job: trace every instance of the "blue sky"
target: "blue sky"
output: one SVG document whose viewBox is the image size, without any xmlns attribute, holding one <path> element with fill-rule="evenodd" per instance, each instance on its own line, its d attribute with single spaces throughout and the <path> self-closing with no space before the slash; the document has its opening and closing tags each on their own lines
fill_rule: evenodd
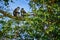
<svg viewBox="0 0 60 40">
<path fill-rule="evenodd" d="M 31 10 L 28 4 L 30 2 L 27 0 L 28 1 L 24 0 L 13 0 L 14 3 L 10 3 L 9 6 L 11 7 L 9 7 L 11 10 L 12 12 L 16 7 L 20 6 L 18 7 L 23 8 L 27 11 L 26 12 L 32 11 Z"/>
<path fill-rule="evenodd" d="M 24 8 L 26 12 L 30 12 L 31 11 L 29 5 L 28 6 L 29 0 L 25 1 L 27 0 L 13 0 L 13 3 L 9 2 L 9 4 L 10 8 L 9 6 L 10 11 L 8 12 L 13 12 L 14 9 L 19 6 L 20 8 Z M 1 3 L 0 1 L 0 6 L 3 6 Z M 1 23 L 0 25 L 0 30 L 1 28 Z M 7 20 L 9 19 L 4 19 Z M 5 7 L 5 6 L 4 5 L 4 7 Z"/>
</svg>

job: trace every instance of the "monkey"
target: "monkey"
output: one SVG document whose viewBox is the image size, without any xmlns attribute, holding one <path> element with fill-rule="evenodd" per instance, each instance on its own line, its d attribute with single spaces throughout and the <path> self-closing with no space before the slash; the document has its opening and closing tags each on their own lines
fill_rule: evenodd
<svg viewBox="0 0 60 40">
<path fill-rule="evenodd" d="M 23 7 L 20 12 L 21 12 L 21 16 L 25 16 L 23 15 L 27 13 L 26 12 Z"/>
<path fill-rule="evenodd" d="M 19 12 L 20 7 L 18 7 L 14 9 L 13 14 L 16 18 L 19 13 L 18 10 Z"/>
</svg>

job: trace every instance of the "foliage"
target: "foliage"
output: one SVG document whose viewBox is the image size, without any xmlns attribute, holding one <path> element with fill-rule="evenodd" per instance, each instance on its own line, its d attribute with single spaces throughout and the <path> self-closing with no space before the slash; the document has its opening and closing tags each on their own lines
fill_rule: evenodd
<svg viewBox="0 0 60 40">
<path fill-rule="evenodd" d="M 0 0 L 3 4 L 4 1 L 4 5 L 7 5 L 5 6 L 9 5 L 9 1 L 12 2 L 14 1 L 11 0 Z"/>
<path fill-rule="evenodd" d="M 33 35 L 33 32 L 32 35 L 33 35 L 33 37 L 37 38 L 37 39 L 41 39 L 41 40 L 59 40 L 60 39 L 59 36 L 60 34 L 59 34 L 60 32 L 59 31 L 60 30 L 60 26 L 59 25 L 60 24 L 60 21 L 59 20 L 60 20 L 60 18 L 59 18 L 60 15 L 59 15 L 60 13 L 57 12 L 60 12 L 59 8 L 60 9 L 60 5 L 59 5 L 60 2 L 59 0 L 55 0 L 53 1 L 53 0 L 31 0 L 29 4 L 30 5 L 33 11 L 32 12 L 35 13 L 37 16 L 36 16 L 33 18 L 33 24 L 34 24 L 34 26 L 32 25 L 36 31 L 35 35 L 37 35 L 36 37 Z M 44 33 L 40 35 L 40 33 Z M 39 34 L 36 34 L 38 32 Z M 38 35 L 40 35 L 39 37 Z M 36 26 L 36 29 L 35 29 Z M 56 31 L 56 30 L 58 30 Z M 51 3 L 50 2 L 51 2 Z M 41 30 L 41 31 L 40 31 Z M 43 34 L 44 34 L 44 35 Z M 43 35 L 43 36 L 42 35 Z"/>
<path fill-rule="evenodd" d="M 20 39 L 23 40 L 24 39 L 24 40 L 29 40 L 30 39 L 31 40 L 37 39 L 37 40 L 60 40 L 60 37 L 59 36 L 60 36 L 60 5 L 59 5 L 60 1 L 59 0 L 53 1 L 52 0 L 30 0 L 29 4 L 32 10 L 32 11 L 35 14 L 35 16 L 29 18 L 28 16 L 26 16 L 24 17 L 24 21 L 14 20 L 14 19 L 12 19 L 6 22 L 5 21 L 0 21 L 0 23 L 2 23 L 3 25 L 1 32 L 0 32 L 0 35 L 3 35 L 3 37 L 6 37 L 6 38 L 13 39 L 13 38 L 16 38 L 16 40 Z M 50 3 L 50 2 L 52 2 Z M 2 34 L 3 33 L 3 34 Z"/>
</svg>

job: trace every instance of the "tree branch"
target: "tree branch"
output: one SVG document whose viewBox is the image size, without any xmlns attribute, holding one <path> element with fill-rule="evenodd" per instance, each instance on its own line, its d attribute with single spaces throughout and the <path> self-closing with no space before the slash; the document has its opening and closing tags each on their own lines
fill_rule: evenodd
<svg viewBox="0 0 60 40">
<path fill-rule="evenodd" d="M 1 10 L 0 9 L 0 13 L 4 14 L 3 15 L 2 17 L 6 16 L 7 17 L 14 19 L 23 21 L 25 16 L 31 16 L 31 15 L 36 16 L 35 14 L 27 14 L 29 13 L 24 14 L 24 17 L 20 16 L 21 17 L 17 17 L 10 15 L 11 14 L 5 11 Z M 1 15 L 0 17 L 1 19 Z M 29 18 L 30 17 L 28 17 L 28 18 Z"/>
<path fill-rule="evenodd" d="M 13 19 L 19 20 L 23 20 L 22 17 L 17 17 L 10 15 L 11 14 L 2 10 L 0 10 L 0 14 L 1 13 L 4 15 L 2 16 L 6 16 Z M 0 17 L 1 17 L 1 16 L 0 15 Z"/>
</svg>

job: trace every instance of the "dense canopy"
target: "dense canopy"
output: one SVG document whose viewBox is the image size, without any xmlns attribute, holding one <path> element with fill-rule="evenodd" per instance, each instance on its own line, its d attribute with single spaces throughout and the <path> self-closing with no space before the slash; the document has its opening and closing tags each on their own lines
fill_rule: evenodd
<svg viewBox="0 0 60 40">
<path fill-rule="evenodd" d="M 60 7 L 59 3 L 60 5 L 60 0 L 29 0 L 29 3 L 28 3 L 33 14 L 34 15 L 30 15 L 31 13 L 32 12 L 27 12 L 24 17 L 19 16 L 21 17 L 15 17 L 11 15 L 8 11 L 5 11 L 1 9 L 2 6 L 0 6 L 0 12 L 2 14 L 4 14 L 0 16 L 0 24 L 3 26 L 0 26 L 1 27 L 2 27 L 0 30 L 0 39 L 3 40 L 3 39 L 6 40 L 4 39 L 9 40 L 10 39 L 11 40 L 15 39 L 16 40 L 60 40 Z M 9 5 L 9 1 L 10 1 L 11 3 L 15 1 L 10 0 L 2 0 L 4 1 L 0 0 L 0 2 L 4 3 L 5 6 Z M 8 21 L 6 20 L 5 22 L 5 18 L 10 19 Z M 25 5 L 24 3 L 23 5 Z M 17 1 L 18 0 L 16 0 L 16 1 Z M 8 7 L 7 6 L 7 8 L 8 8 Z"/>
</svg>

